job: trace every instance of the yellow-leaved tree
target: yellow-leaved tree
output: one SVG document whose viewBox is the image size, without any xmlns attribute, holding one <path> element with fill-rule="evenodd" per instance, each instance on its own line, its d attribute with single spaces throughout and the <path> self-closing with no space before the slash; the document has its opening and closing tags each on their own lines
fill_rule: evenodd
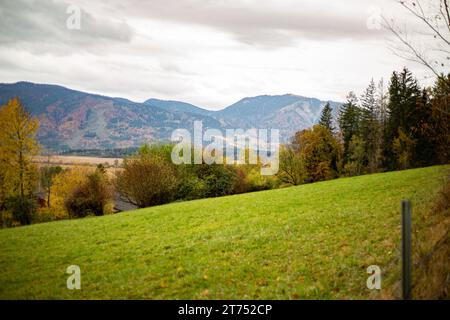
<svg viewBox="0 0 450 320">
<path fill-rule="evenodd" d="M 21 104 L 18 98 L 12 98 L 7 104 L 0 107 L 0 168 L 2 177 L 6 178 L 2 183 L 2 191 L 7 195 L 20 195 L 21 197 L 28 196 L 34 191 L 34 187 L 37 181 L 37 168 L 32 162 L 32 157 L 38 153 L 39 147 L 36 136 L 39 125 L 38 119 L 30 115 Z"/>
<path fill-rule="evenodd" d="M 23 224 L 27 224 L 31 223 L 32 208 L 33 206 L 32 194 L 38 180 L 38 173 L 36 165 L 32 164 L 32 158 L 39 152 L 39 145 L 36 139 L 36 136 L 39 124 L 38 119 L 34 117 L 23 107 L 18 98 L 13 98 L 4 105 L 0 107 L 0 205 L 5 208 L 5 202 L 10 199 L 9 209 L 15 218 Z"/>
</svg>

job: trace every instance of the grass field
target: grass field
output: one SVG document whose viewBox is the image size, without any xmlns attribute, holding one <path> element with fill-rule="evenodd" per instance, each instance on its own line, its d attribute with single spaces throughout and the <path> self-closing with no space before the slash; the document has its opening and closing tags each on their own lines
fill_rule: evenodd
<svg viewBox="0 0 450 320">
<path fill-rule="evenodd" d="M 217 198 L 171 204 L 108 216 L 40 224 L 12 229 L 0 230 L 0 298 L 25 299 L 48 298 L 91 299 L 104 298 L 191 299 L 195 298 L 216 299 L 303 299 L 376 298 L 393 287 L 399 278 L 400 201 L 407 197 L 413 202 L 413 215 L 418 216 L 427 210 L 436 193 L 449 166 L 439 166 L 426 168 L 348 178 L 282 189 Z M 366 289 L 366 268 L 373 264 L 380 266 L 383 271 L 382 293 Z M 78 265 L 81 269 L 81 290 L 67 290 L 65 269 L 70 265 Z"/>
</svg>

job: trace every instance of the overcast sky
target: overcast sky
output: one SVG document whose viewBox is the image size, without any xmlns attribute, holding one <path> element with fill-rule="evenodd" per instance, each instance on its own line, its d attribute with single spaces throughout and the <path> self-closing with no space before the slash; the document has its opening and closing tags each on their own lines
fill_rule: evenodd
<svg viewBox="0 0 450 320">
<path fill-rule="evenodd" d="M 0 82 L 28 81 L 57 84 L 84 91 L 127 98 L 139 102 L 151 98 L 183 101 L 211 109 L 220 109 L 244 97 L 265 94 L 280 94 L 289 93 L 329 100 L 343 101 L 350 90 L 360 94 L 372 77 L 377 80 L 383 77 L 387 83 L 392 72 L 407 65 L 421 81 L 430 74 L 420 66 L 395 56 L 388 47 L 389 32 L 379 27 L 379 14 L 407 20 L 405 10 L 393 0 L 347 0 L 343 1 L 317 0 L 132 0 L 102 1 L 0 0 Z M 74 17 L 66 11 L 71 4 L 81 9 L 80 30 L 67 28 L 67 19 Z"/>
</svg>

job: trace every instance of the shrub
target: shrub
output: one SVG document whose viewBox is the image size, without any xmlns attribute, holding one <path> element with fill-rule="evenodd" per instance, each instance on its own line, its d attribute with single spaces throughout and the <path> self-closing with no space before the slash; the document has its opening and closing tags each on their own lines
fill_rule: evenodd
<svg viewBox="0 0 450 320">
<path fill-rule="evenodd" d="M 68 218 L 68 215 L 59 208 L 51 207 L 44 207 L 38 209 L 34 219 L 32 223 L 38 223 L 54 221 Z"/>
<path fill-rule="evenodd" d="M 234 167 L 229 165 L 215 164 L 208 165 L 206 164 L 203 164 L 194 166 L 194 171 L 197 177 L 203 181 L 206 186 L 206 189 L 204 195 L 206 197 L 215 197 L 233 194 L 233 189 L 235 185 L 237 178 L 237 173 Z"/>
<path fill-rule="evenodd" d="M 69 215 L 66 209 L 65 201 L 78 187 L 87 183 L 87 177 L 95 171 L 91 168 L 83 167 L 79 166 L 64 170 L 53 178 L 53 186 L 51 190 L 51 208 L 55 210 L 50 211 L 55 217 L 57 219 L 62 219 L 69 218 Z"/>
<path fill-rule="evenodd" d="M 5 204 L 6 209 L 12 214 L 12 217 L 22 225 L 26 225 L 31 224 L 36 213 L 37 208 L 37 204 L 35 200 L 27 197 L 14 196 L 6 199 Z"/>
<path fill-rule="evenodd" d="M 123 199 L 142 208 L 155 205 L 167 203 L 174 199 L 175 190 L 178 184 L 175 170 L 172 165 L 166 159 L 159 156 L 153 156 L 147 153 L 143 153 L 124 160 L 123 167 L 123 171 L 117 173 L 115 181 L 115 186 L 117 191 Z"/>
<path fill-rule="evenodd" d="M 10 212 L 3 210 L 4 211 L 0 211 L 0 228 L 9 228 L 15 226 L 20 224 L 14 220 L 12 215 Z"/>
<path fill-rule="evenodd" d="M 177 166 L 177 177 L 179 180 L 179 186 L 176 195 L 176 199 L 189 200 L 210 197 L 215 197 L 248 191 L 245 172 L 232 165 L 216 164 L 209 165 L 204 163 L 203 164 L 181 165 Z"/>
<path fill-rule="evenodd" d="M 279 172 L 278 176 L 282 182 L 289 184 L 296 185 L 302 184 L 306 178 L 306 172 L 304 166 L 304 161 L 299 151 L 294 149 L 292 146 L 284 146 L 280 149 L 279 160 Z"/>
<path fill-rule="evenodd" d="M 87 181 L 75 189 L 65 200 L 65 205 L 70 217 L 84 217 L 90 215 L 100 216 L 105 214 L 108 203 L 112 201 L 112 196 L 104 174 L 99 170 L 87 176 Z"/>
<path fill-rule="evenodd" d="M 199 199 L 205 197 L 207 187 L 204 181 L 193 175 L 183 175 L 180 181 L 178 189 L 176 196 L 176 199 L 190 200 Z"/>
<path fill-rule="evenodd" d="M 138 150 L 138 155 L 143 155 L 147 156 L 158 157 L 163 159 L 169 163 L 171 163 L 171 155 L 173 147 L 173 145 L 169 144 L 151 144 L 153 145 L 143 144 Z"/>
<path fill-rule="evenodd" d="M 247 171 L 246 175 L 246 179 L 248 186 L 247 192 L 251 191 L 255 191 L 268 190 L 276 188 L 280 186 L 280 181 L 277 176 L 265 176 L 261 175 L 261 169 L 259 166 L 255 166 L 248 171 Z"/>
<path fill-rule="evenodd" d="M 237 194 L 244 193 L 250 191 L 251 186 L 250 185 L 247 174 L 244 168 L 239 166 L 238 165 L 235 169 L 236 173 L 232 190 L 233 194 Z"/>
</svg>

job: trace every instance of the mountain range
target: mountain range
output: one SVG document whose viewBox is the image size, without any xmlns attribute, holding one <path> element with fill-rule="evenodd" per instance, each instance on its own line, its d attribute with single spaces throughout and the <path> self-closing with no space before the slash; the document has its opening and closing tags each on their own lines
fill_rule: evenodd
<svg viewBox="0 0 450 320">
<path fill-rule="evenodd" d="M 123 148 L 135 147 L 145 143 L 169 141 L 172 131 L 179 128 L 193 129 L 194 121 L 203 121 L 203 129 L 214 128 L 224 130 L 228 128 L 239 129 L 261 128 L 268 129 L 280 129 L 281 141 L 287 141 L 296 131 L 310 127 L 316 123 L 326 102 L 318 99 L 289 94 L 281 95 L 264 95 L 245 98 L 219 111 L 211 111 L 185 102 L 149 99 L 142 103 L 134 102 L 126 99 L 110 97 L 73 90 L 61 86 L 26 82 L 18 82 L 11 84 L 0 84 L 0 105 L 4 105 L 11 98 L 18 97 L 29 112 L 39 118 L 40 124 L 38 139 L 43 146 L 52 150 Z M 341 103 L 328 101 L 336 114 Z"/>
</svg>

